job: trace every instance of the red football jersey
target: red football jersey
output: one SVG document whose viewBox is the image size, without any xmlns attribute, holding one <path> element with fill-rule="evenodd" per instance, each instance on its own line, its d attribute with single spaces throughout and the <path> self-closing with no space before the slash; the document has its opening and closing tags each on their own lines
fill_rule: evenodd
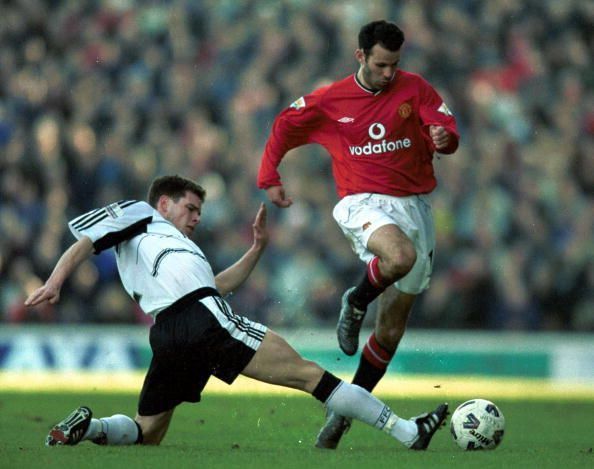
<svg viewBox="0 0 594 469">
<path fill-rule="evenodd" d="M 258 176 L 258 187 L 264 189 L 281 183 L 278 167 L 284 155 L 293 148 L 310 143 L 317 143 L 325 147 L 331 156 L 333 172 L 338 194 L 341 198 L 347 195 L 366 192 L 402 196 L 432 192 L 436 185 L 432 162 L 435 149 L 429 134 L 429 125 L 442 125 L 450 134 L 450 144 L 439 153 L 452 153 L 457 149 L 459 138 L 455 119 L 437 92 L 419 75 L 399 70 L 387 88 L 374 92 L 362 86 L 354 74 L 300 98 L 279 114 L 275 120 L 263 154 Z"/>
</svg>

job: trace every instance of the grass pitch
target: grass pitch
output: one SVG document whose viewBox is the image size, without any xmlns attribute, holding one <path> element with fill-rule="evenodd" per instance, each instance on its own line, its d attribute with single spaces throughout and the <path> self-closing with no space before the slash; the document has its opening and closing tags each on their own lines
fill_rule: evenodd
<svg viewBox="0 0 594 469">
<path fill-rule="evenodd" d="M 502 398 L 494 399 L 506 416 L 506 434 L 500 447 L 494 451 L 464 452 L 456 447 L 446 427 L 437 433 L 428 451 L 424 452 L 409 451 L 386 435 L 361 423 L 355 424 L 336 451 L 318 450 L 313 447 L 315 437 L 324 419 L 322 405 L 306 395 L 274 393 L 269 395 L 204 393 L 202 403 L 181 405 L 176 412 L 168 434 L 160 447 L 99 447 L 86 441 L 75 447 L 44 448 L 44 439 L 48 429 L 78 405 L 89 405 L 98 417 L 120 413 L 135 415 L 136 395 L 131 393 L 108 393 L 87 392 L 65 393 L 31 391 L 27 392 L 0 392 L 0 467 L 5 468 L 206 468 L 392 468 L 396 467 L 417 468 L 449 467 L 476 468 L 577 468 L 594 467 L 594 400 L 518 400 Z M 434 398 L 401 398 L 385 397 L 386 402 L 401 416 L 408 417 L 433 408 L 439 401 Z M 460 404 L 461 400 L 449 400 L 452 409 Z"/>
</svg>

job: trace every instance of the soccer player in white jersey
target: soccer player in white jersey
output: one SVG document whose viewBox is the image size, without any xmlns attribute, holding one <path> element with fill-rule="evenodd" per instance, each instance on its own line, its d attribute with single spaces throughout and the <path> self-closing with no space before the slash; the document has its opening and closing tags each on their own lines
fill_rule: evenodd
<svg viewBox="0 0 594 469">
<path fill-rule="evenodd" d="M 409 419 L 400 418 L 386 405 L 359 386 L 343 382 L 313 362 L 305 360 L 282 338 L 263 325 L 235 314 L 222 296 L 242 285 L 256 265 L 268 241 L 265 205 L 260 206 L 253 225 L 254 244 L 235 264 L 215 276 L 204 253 L 190 238 L 200 221 L 205 190 L 192 181 L 178 176 L 164 176 L 154 180 L 149 190 L 148 202 L 121 201 L 79 216 L 70 222 L 69 226 L 77 241 L 63 253 L 45 284 L 30 294 L 24 304 L 31 306 L 44 302 L 57 303 L 63 283 L 82 261 L 106 249 L 114 247 L 119 272 L 124 288 L 155 321 L 150 331 L 150 343 L 153 355 L 140 395 L 137 414 L 134 419 L 122 414 L 96 419 L 86 405 L 79 407 L 52 428 L 46 438 L 46 446 L 75 445 L 84 440 L 105 445 L 160 444 L 166 433 L 176 406 L 183 402 L 199 402 L 202 390 L 212 374 L 230 385 L 239 374 L 261 381 L 305 391 L 321 401 L 330 411 L 362 421 L 389 434 L 410 449 L 424 450 L 448 415 L 447 404 L 442 404 L 434 411 Z"/>
</svg>

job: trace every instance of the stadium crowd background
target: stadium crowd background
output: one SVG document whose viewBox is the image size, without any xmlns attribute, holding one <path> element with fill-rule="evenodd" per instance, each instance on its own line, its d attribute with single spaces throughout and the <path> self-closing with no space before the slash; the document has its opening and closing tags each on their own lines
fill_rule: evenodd
<svg viewBox="0 0 594 469">
<path fill-rule="evenodd" d="M 234 262 L 251 243 L 251 222 L 265 194 L 254 186 L 261 150 L 275 114 L 308 91 L 357 70 L 353 54 L 359 26 L 379 17 L 394 20 L 407 34 L 401 67 L 423 75 L 438 89 L 458 119 L 463 144 L 455 155 L 435 160 L 439 186 L 432 196 L 438 239 L 432 286 L 415 307 L 412 327 L 594 331 L 594 68 L 594 3 L 589 0 L 391 1 L 208 0 L 134 1 L 23 0 L 0 3 L 0 315 L 3 322 L 84 323 L 132 323 L 148 321 L 121 289 L 112 253 L 103 253 L 81 267 L 66 285 L 60 305 L 26 309 L 21 305 L 27 293 L 45 279 L 62 251 L 74 240 L 66 226 L 68 218 L 119 199 L 142 198 L 153 176 L 176 172 L 197 179 L 209 192 L 197 240 L 217 270 Z M 286 186 L 296 203 L 287 211 L 268 206 L 272 238 L 268 251 L 248 283 L 231 299 L 236 311 L 276 327 L 334 326 L 341 293 L 361 275 L 362 267 L 330 216 L 336 199 L 328 158 L 322 149 L 311 146 L 290 153 L 281 167 Z"/>
</svg>

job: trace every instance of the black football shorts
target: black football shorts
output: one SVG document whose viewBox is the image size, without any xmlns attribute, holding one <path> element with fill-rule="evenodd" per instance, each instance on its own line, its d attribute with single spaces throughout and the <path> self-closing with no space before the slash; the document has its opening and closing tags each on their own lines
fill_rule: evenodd
<svg viewBox="0 0 594 469">
<path fill-rule="evenodd" d="M 158 314 L 156 321 L 150 331 L 150 343 L 153 355 L 139 399 L 138 414 L 146 416 L 155 415 L 171 409 L 183 402 L 200 402 L 201 393 L 212 374 L 230 385 L 249 363 L 262 341 L 267 330 L 265 326 L 233 313 L 230 307 L 215 289 L 206 287 L 188 294 Z"/>
</svg>

